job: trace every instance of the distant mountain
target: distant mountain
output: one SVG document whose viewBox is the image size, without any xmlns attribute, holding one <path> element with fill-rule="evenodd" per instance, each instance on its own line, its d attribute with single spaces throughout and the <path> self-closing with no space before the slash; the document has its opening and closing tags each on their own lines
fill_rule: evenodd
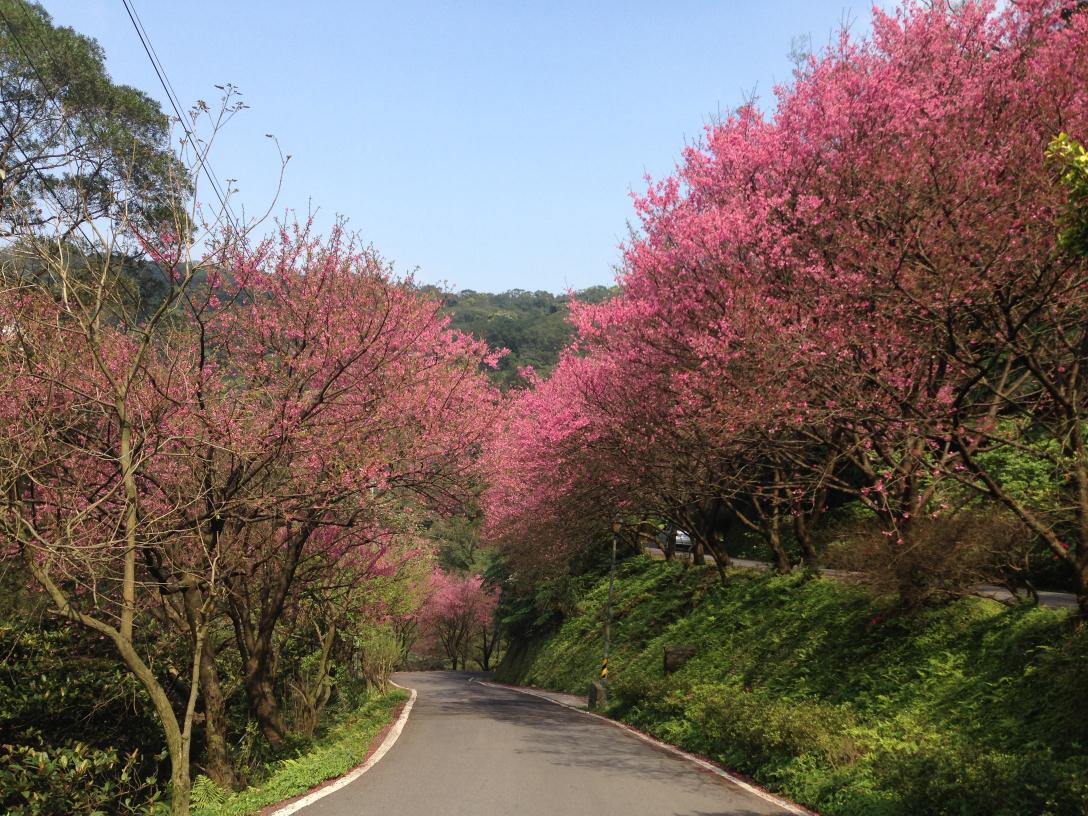
<svg viewBox="0 0 1088 816">
<path fill-rule="evenodd" d="M 515 289 L 496 294 L 466 290 L 456 293 L 447 293 L 442 296 L 453 327 L 485 340 L 494 347 L 507 348 L 510 352 L 492 375 L 493 380 L 503 389 L 525 384 L 516 372 L 526 366 L 531 366 L 544 376 L 556 365 L 561 349 L 569 342 L 572 330 L 566 318 L 571 297 L 542 291 L 533 292 Z M 598 303 L 611 297 L 617 292 L 616 288 L 597 286 L 576 292 L 573 297 L 580 302 Z"/>
</svg>

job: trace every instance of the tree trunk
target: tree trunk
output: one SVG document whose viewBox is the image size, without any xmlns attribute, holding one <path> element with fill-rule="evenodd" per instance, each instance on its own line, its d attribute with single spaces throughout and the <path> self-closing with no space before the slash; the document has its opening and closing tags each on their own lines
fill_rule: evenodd
<svg viewBox="0 0 1088 816">
<path fill-rule="evenodd" d="M 794 526 L 795 536 L 802 552 L 802 558 L 807 568 L 814 571 L 819 571 L 819 559 L 814 545 L 809 527 L 802 513 L 799 513 L 794 519 Z"/>
<path fill-rule="evenodd" d="M 490 658 L 494 643 L 491 637 L 486 624 L 481 627 L 481 645 L 480 652 L 481 658 L 479 662 L 482 671 L 490 671 Z"/>
<path fill-rule="evenodd" d="M 676 543 L 677 533 L 675 529 L 672 529 L 664 535 L 664 539 L 662 547 L 665 560 L 670 562 L 675 558 L 676 550 Z"/>
<path fill-rule="evenodd" d="M 196 639 L 192 681 L 183 721 L 179 722 L 168 694 L 155 677 L 148 665 L 140 658 L 131 642 L 114 634 L 113 640 L 124 661 L 146 690 L 163 728 L 171 764 L 171 816 L 188 816 L 191 793 L 190 758 L 191 750 L 191 729 L 199 685 L 198 679 L 199 665 L 202 655 L 204 633 L 198 630 Z"/>
<path fill-rule="evenodd" d="M 250 597 L 244 583 L 232 588 L 228 608 L 235 632 L 235 639 L 243 659 L 244 684 L 251 711 L 270 746 L 275 750 L 282 748 L 288 730 L 272 685 L 272 678 L 276 673 L 277 656 L 273 636 L 284 609 L 284 603 L 309 536 L 316 527 L 316 522 L 311 520 L 286 533 L 287 544 L 271 585 L 261 599 L 262 603 L 255 603 Z M 258 623 L 254 625 L 252 611 L 256 611 Z"/>
<path fill-rule="evenodd" d="M 226 701 L 219 680 L 212 648 L 205 648 L 202 655 L 200 671 L 200 681 L 205 715 L 206 773 L 217 785 L 228 790 L 237 790 L 238 784 L 227 738 Z"/>
<path fill-rule="evenodd" d="M 320 719 L 322 711 L 331 697 L 333 687 L 331 677 L 331 658 L 337 635 L 337 627 L 335 623 L 330 623 L 326 632 L 322 633 L 319 627 L 315 625 L 321 646 L 321 653 L 315 674 L 308 683 L 304 679 L 301 685 L 296 687 L 305 710 L 304 716 L 292 725 L 306 737 L 311 737 Z"/>
<path fill-rule="evenodd" d="M 725 570 L 730 564 L 731 560 L 724 546 L 724 542 L 720 541 L 711 513 L 700 513 L 692 531 L 693 551 L 696 555 L 693 559 L 694 564 L 705 565 L 705 555 L 708 551 L 712 557 L 723 586 L 727 581 Z"/>
<path fill-rule="evenodd" d="M 244 683 L 252 712 L 270 746 L 277 751 L 282 748 L 288 731 L 275 696 L 271 681 L 251 659 L 247 661 Z"/>
<path fill-rule="evenodd" d="M 1088 621 L 1088 557 L 1081 556 L 1080 563 L 1076 564 L 1075 572 L 1076 576 L 1075 589 L 1077 597 L 1078 607 L 1079 625 L 1082 625 Z"/>
<path fill-rule="evenodd" d="M 170 810 L 171 816 L 189 816 L 192 790 L 192 783 L 187 762 L 183 764 L 172 764 Z"/>
<path fill-rule="evenodd" d="M 724 540 L 713 527 L 708 524 L 703 529 L 701 538 L 705 541 L 706 547 L 712 557 L 722 585 L 727 585 L 728 581 L 725 570 L 731 565 L 731 559 L 726 549 Z"/>
<path fill-rule="evenodd" d="M 692 542 L 692 563 L 700 566 L 705 565 L 704 544 L 697 535 Z"/>
<path fill-rule="evenodd" d="M 161 723 L 166 740 L 171 767 L 171 816 L 188 816 L 191 793 L 190 760 L 191 737 L 190 728 L 197 690 L 195 680 L 191 692 L 190 705 L 187 709 L 184 728 L 179 723 L 168 694 L 155 678 L 154 674 L 138 655 L 130 642 L 115 636 L 114 642 L 123 659 L 145 688 Z M 197 650 L 203 645 L 198 642 Z"/>
<path fill-rule="evenodd" d="M 781 574 L 788 574 L 793 569 L 788 554 L 782 543 L 778 521 L 777 517 L 771 517 L 764 525 L 764 536 L 772 550 L 775 558 L 776 571 Z"/>
</svg>

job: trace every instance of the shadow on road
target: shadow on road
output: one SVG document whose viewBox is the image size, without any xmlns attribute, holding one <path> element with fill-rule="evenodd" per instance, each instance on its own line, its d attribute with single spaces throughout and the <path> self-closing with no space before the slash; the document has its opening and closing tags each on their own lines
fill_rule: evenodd
<svg viewBox="0 0 1088 816">
<path fill-rule="evenodd" d="M 696 791 L 707 784 L 730 784 L 724 780 L 648 743 L 643 742 L 620 729 L 548 701 L 502 688 L 481 686 L 471 682 L 468 673 L 442 673 L 445 677 L 464 676 L 464 693 L 439 699 L 427 704 L 428 715 L 443 717 L 481 717 L 518 727 L 520 739 L 512 751 L 518 754 L 534 754 L 545 758 L 549 764 L 571 768 L 587 768 L 619 777 L 637 776 L 641 778 L 668 782 L 672 785 Z M 731 810 L 722 816 L 743 816 L 756 813 Z M 692 812 L 689 816 L 715 816 Z"/>
</svg>

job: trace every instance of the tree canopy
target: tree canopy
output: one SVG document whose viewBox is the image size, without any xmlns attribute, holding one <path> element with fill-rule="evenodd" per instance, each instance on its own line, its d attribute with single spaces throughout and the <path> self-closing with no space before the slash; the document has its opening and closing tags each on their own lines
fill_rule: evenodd
<svg viewBox="0 0 1088 816">
<path fill-rule="evenodd" d="M 55 24 L 42 6 L 22 0 L 0 0 L 0 231 L 39 226 L 59 211 L 68 231 L 74 233 L 82 222 L 126 207 L 130 220 L 147 225 L 169 222 L 175 211 L 174 202 L 187 191 L 186 176 L 171 147 L 170 121 L 157 102 L 140 90 L 113 82 L 106 71 L 103 51 L 95 40 Z"/>
</svg>

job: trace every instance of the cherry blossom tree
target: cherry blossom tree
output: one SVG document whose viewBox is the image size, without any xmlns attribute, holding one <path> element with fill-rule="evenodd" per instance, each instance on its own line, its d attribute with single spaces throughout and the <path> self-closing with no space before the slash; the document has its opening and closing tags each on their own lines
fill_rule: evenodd
<svg viewBox="0 0 1088 816">
<path fill-rule="evenodd" d="M 203 327 L 209 351 L 206 366 L 216 386 L 207 389 L 200 423 L 207 452 L 200 471 L 186 476 L 207 486 L 210 498 L 199 517 L 220 519 L 219 547 L 230 554 L 232 568 L 224 577 L 228 611 L 243 660 L 246 688 L 254 714 L 272 745 L 281 745 L 288 728 L 273 690 L 276 630 L 295 584 L 311 584 L 329 571 L 362 580 L 388 556 L 389 531 L 408 524 L 430 507 L 448 512 L 465 498 L 475 455 L 493 419 L 497 398 L 480 371 L 496 359 L 481 342 L 449 331 L 436 301 L 421 294 L 410 282 L 394 282 L 385 264 L 370 250 L 359 250 L 340 232 L 321 242 L 302 225 L 239 255 L 228 266 L 235 307 L 217 310 Z"/>
<path fill-rule="evenodd" d="M 467 494 L 476 454 L 496 412 L 497 396 L 481 371 L 495 359 L 483 343 L 448 330 L 437 301 L 392 276 L 384 263 L 337 232 L 322 242 L 301 225 L 253 247 L 228 234 L 200 264 L 184 260 L 185 244 L 170 236 L 139 240 L 165 272 L 169 293 L 148 317 L 134 318 L 114 295 L 113 255 L 76 263 L 37 243 L 43 272 L 32 277 L 23 266 L 6 270 L 2 313 L 7 335 L 2 370 L 12 398 L 4 409 L 14 428 L 3 444 L 4 538 L 61 614 L 110 638 L 154 702 L 171 753 L 174 811 L 186 812 L 189 787 L 189 753 L 198 697 L 203 696 L 210 769 L 228 785 L 232 777 L 222 721 L 224 708 L 209 631 L 224 612 L 233 626 L 252 712 L 274 747 L 288 731 L 273 685 L 283 615 L 301 602 L 330 610 L 355 590 L 397 568 L 393 543 L 414 529 L 428 511 L 450 512 Z M 162 626 L 180 633 L 189 642 L 191 663 L 166 686 L 140 649 Z M 337 615 L 329 610 L 321 625 L 323 647 L 334 643 Z M 318 711 L 325 669 L 301 695 Z M 174 685 L 187 689 L 178 715 Z"/>
<path fill-rule="evenodd" d="M 12 430 L 5 436 L 0 472 L 4 501 L 0 519 L 9 555 L 19 557 L 58 614 L 111 640 L 125 665 L 144 687 L 161 722 L 171 761 L 175 813 L 188 812 L 189 756 L 210 605 L 219 582 L 214 559 L 198 532 L 177 523 L 186 506 L 201 499 L 201 491 L 166 502 L 145 502 L 142 483 L 154 460 L 171 459 L 176 443 L 165 417 L 193 409 L 193 400 L 176 388 L 187 359 L 155 343 L 200 267 L 194 264 L 182 270 L 176 254 L 165 299 L 147 318 L 128 324 L 115 296 L 115 255 L 108 251 L 74 260 L 38 242 L 27 244 L 41 274 L 28 274 L 26 264 L 5 268 L 4 324 L 9 335 L 2 364 L 10 398 L 5 412 Z M 186 621 L 192 661 L 178 673 L 189 681 L 179 709 L 146 653 L 148 617 L 167 608 Z M 211 566 L 208 584 L 191 568 L 195 562 Z M 158 575 L 148 575 L 141 567 L 146 557 L 155 563 Z"/>
<path fill-rule="evenodd" d="M 620 298 L 575 312 L 578 335 L 568 367 L 518 403 L 529 410 L 509 424 L 491 472 L 521 473 L 535 493 L 520 510 L 500 474 L 488 505 L 495 531 L 555 523 L 595 490 L 626 498 L 649 514 L 687 516 L 693 532 L 713 551 L 724 517 L 763 534 L 786 567 L 778 530 L 789 521 L 808 559 L 812 559 L 810 529 L 832 496 L 852 497 L 873 511 L 889 542 L 882 558 L 903 568 L 901 590 L 909 594 L 918 578 L 912 543 L 917 525 L 955 510 L 947 499 L 965 489 L 1003 503 L 1071 569 L 1081 598 L 1088 599 L 1084 452 L 1084 257 L 1055 241 L 1067 212 L 1077 212 L 1067 150 L 1048 161 L 1048 146 L 1057 134 L 1085 135 L 1088 18 L 1076 3 L 1038 1 L 1002 6 L 979 2 L 948 6 L 910 3 L 891 13 L 875 11 L 871 38 L 842 37 L 777 91 L 777 107 L 766 116 L 752 104 L 708 128 L 703 142 L 686 150 L 678 170 L 636 200 L 642 228 L 625 246 Z M 1060 486 L 1059 507 L 1043 513 L 1011 487 L 1010 452 Z M 550 449 L 560 478 L 539 490 Z M 576 422 L 566 422 L 563 406 L 576 406 Z"/>
<path fill-rule="evenodd" d="M 491 626 L 498 600 L 498 594 L 493 588 L 486 585 L 481 576 L 462 576 L 436 569 L 429 580 L 428 595 L 418 614 L 421 628 L 438 642 L 451 664 L 451 669 L 464 668 L 468 652 L 474 637 Z"/>
</svg>

